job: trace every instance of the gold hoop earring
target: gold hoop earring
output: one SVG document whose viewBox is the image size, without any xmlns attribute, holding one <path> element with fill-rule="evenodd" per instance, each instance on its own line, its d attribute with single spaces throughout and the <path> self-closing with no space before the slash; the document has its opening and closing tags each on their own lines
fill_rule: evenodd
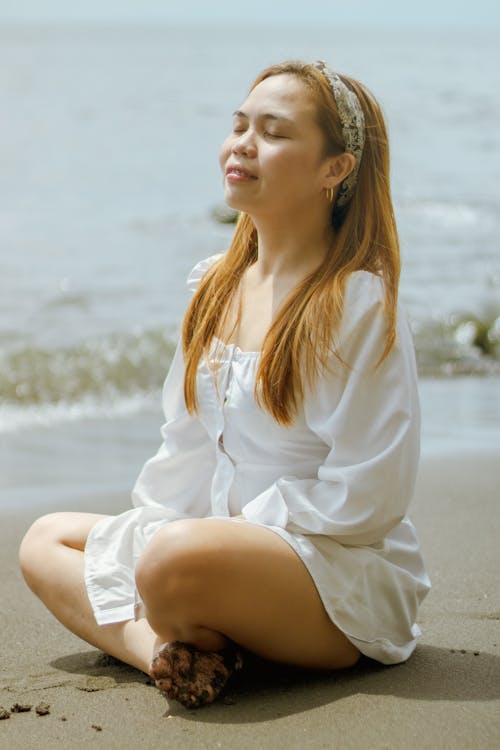
<svg viewBox="0 0 500 750">
<path fill-rule="evenodd" d="M 325 188 L 325 192 L 327 200 L 331 203 L 335 202 L 334 201 L 335 195 L 335 189 L 332 187 L 328 187 L 330 188 Z"/>
</svg>

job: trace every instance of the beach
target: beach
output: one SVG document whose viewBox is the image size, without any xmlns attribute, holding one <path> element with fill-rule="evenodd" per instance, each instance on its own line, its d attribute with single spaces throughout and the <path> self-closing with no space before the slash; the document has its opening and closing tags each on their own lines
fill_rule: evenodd
<svg viewBox="0 0 500 750">
<path fill-rule="evenodd" d="M 0 142 L 0 226 L 2 257 L 0 280 L 0 617 L 1 629 L 0 704 L 10 716 L 0 721 L 0 750 L 64 748 L 252 748 L 489 750 L 500 746 L 500 594 L 498 589 L 500 462 L 500 215 L 497 186 L 500 160 L 500 136 L 496 73 L 499 57 L 497 30 L 486 25 L 455 29 L 432 25 L 400 29 L 319 25 L 312 30 L 263 27 L 238 29 L 162 26 L 0 25 L 0 89 L 5 111 Z M 423 414 L 422 456 L 411 516 L 416 524 L 433 587 L 419 613 L 423 636 L 408 663 L 388 668 L 366 660 L 343 673 L 308 673 L 255 662 L 214 706 L 191 712 L 166 702 L 145 675 L 110 660 L 63 629 L 26 588 L 17 564 L 17 546 L 33 518 L 58 509 L 117 513 L 130 507 L 130 490 L 145 460 L 158 449 L 161 422 L 161 386 L 173 354 L 187 300 L 186 276 L 197 261 L 228 248 L 234 228 L 213 220 L 222 198 L 217 152 L 251 81 L 266 64 L 292 58 L 325 59 L 374 88 L 389 121 L 393 191 L 403 262 L 400 299 L 415 336 Z M 28 712 L 11 711 L 16 704 L 32 706 Z M 49 704 L 48 714 L 37 715 L 39 704 Z"/>
<path fill-rule="evenodd" d="M 447 452 L 424 455 L 419 473 L 413 514 L 434 586 L 421 608 L 419 622 L 424 633 L 413 656 L 404 664 L 387 668 L 365 660 L 351 670 L 340 673 L 308 673 L 257 664 L 228 688 L 225 698 L 210 707 L 194 711 L 168 704 L 143 674 L 119 664 L 104 664 L 99 652 L 65 631 L 45 610 L 23 584 L 16 560 L 16 549 L 23 533 L 38 511 L 3 511 L 0 535 L 0 562 L 2 573 L 2 673 L 0 681 L 0 705 L 8 709 L 16 703 L 33 705 L 31 712 L 15 713 L 0 723 L 0 749 L 86 747 L 121 748 L 132 740 L 138 747 L 197 748 L 353 748 L 369 747 L 375 750 L 403 748 L 497 748 L 500 740 L 499 700 L 500 696 L 500 600 L 498 586 L 498 490 L 500 483 L 498 451 L 462 452 Z M 71 508 L 114 513 L 127 506 L 129 499 L 121 494 L 114 497 L 74 500 Z M 50 704 L 50 714 L 38 717 L 34 708 L 41 703 Z"/>
</svg>

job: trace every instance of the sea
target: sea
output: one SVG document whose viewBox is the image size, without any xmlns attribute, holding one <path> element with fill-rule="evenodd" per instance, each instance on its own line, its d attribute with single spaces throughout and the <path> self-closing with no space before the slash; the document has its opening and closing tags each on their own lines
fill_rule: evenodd
<svg viewBox="0 0 500 750">
<path fill-rule="evenodd" d="M 220 222 L 223 202 L 217 150 L 230 127 L 231 114 L 242 102 L 254 78 L 266 65 L 288 59 L 323 60 L 368 84 L 383 106 L 390 131 L 392 186 L 403 257 L 401 294 L 414 334 L 420 376 L 424 452 L 478 450 L 500 452 L 500 97 L 498 83 L 500 47 L 497 29 L 477 26 L 472 28 L 327 26 L 306 28 L 83 25 L 25 25 L 0 25 L 0 510 L 129 491 L 142 464 L 158 447 L 161 420 L 160 391 L 176 342 L 187 297 L 185 279 L 194 262 L 228 247 L 234 226 Z"/>
</svg>

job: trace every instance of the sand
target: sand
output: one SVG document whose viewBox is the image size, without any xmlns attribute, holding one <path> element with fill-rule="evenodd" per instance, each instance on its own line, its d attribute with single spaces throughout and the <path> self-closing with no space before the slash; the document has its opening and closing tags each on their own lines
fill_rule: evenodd
<svg viewBox="0 0 500 750">
<path fill-rule="evenodd" d="M 174 704 L 168 714 L 166 702 L 142 674 L 125 666 L 104 663 L 98 652 L 63 629 L 26 588 L 17 567 L 16 550 L 24 530 L 40 511 L 3 513 L 0 517 L 0 568 L 2 572 L 0 705 L 9 710 L 15 703 L 33 705 L 32 711 L 15 713 L 0 722 L 0 748 L 7 750 L 44 748 L 170 748 L 195 749 L 297 748 L 354 750 L 471 748 L 482 750 L 500 747 L 500 655 L 499 534 L 500 454 L 427 455 L 421 465 L 413 512 L 434 586 L 422 607 L 419 621 L 424 633 L 415 653 L 405 665 L 383 667 L 365 660 L 353 670 L 335 674 L 314 674 L 258 666 L 231 688 L 225 700 L 203 709 L 190 712 Z M 128 505 L 126 496 L 103 500 L 99 497 L 73 508 L 117 512 Z M 49 704 L 50 714 L 38 715 L 34 708 L 42 703 Z"/>
</svg>

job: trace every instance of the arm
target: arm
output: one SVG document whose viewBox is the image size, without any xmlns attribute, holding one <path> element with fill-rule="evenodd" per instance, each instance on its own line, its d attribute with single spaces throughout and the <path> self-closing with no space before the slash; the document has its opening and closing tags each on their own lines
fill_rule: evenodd
<svg viewBox="0 0 500 750">
<path fill-rule="evenodd" d="M 174 508 L 177 513 L 189 517 L 203 517 L 209 513 L 210 505 L 210 486 L 215 464 L 215 453 L 213 445 L 206 430 L 196 416 L 188 413 L 184 403 L 183 390 L 184 364 L 181 347 L 179 343 L 163 390 L 163 405 L 166 420 L 161 430 L 163 441 L 158 453 L 146 462 L 138 478 L 132 493 L 132 500 L 135 507 L 157 505 Z"/>
<path fill-rule="evenodd" d="M 215 467 L 215 448 L 205 428 L 197 416 L 189 413 L 185 405 L 183 388 L 184 380 L 184 362 L 181 345 L 179 342 L 163 390 L 163 408 L 165 416 L 165 422 L 161 430 L 163 442 L 157 454 L 145 463 L 132 492 L 133 505 L 137 507 L 161 505 L 175 509 L 176 513 L 189 517 L 204 517 L 210 513 L 210 491 L 212 478 Z M 196 289 L 204 273 L 219 256 L 214 256 L 197 264 L 191 272 L 188 279 L 188 287 L 192 292 Z"/>
<path fill-rule="evenodd" d="M 385 321 L 383 313 L 383 294 L 380 281 L 369 273 L 354 274 L 346 292 L 345 311 L 339 337 L 340 350 L 350 369 L 334 363 L 332 371 L 320 377 L 313 393 L 306 396 L 304 408 L 308 425 L 328 446 L 328 453 L 313 479 L 300 479 L 284 476 L 244 507 L 243 514 L 247 520 L 285 528 L 293 533 L 321 534 L 333 537 L 343 544 L 374 544 L 404 518 L 413 491 L 419 452 L 419 414 L 414 357 L 410 333 L 405 323 L 400 323 L 397 342 L 388 357 L 375 369 L 385 343 Z"/>
</svg>

